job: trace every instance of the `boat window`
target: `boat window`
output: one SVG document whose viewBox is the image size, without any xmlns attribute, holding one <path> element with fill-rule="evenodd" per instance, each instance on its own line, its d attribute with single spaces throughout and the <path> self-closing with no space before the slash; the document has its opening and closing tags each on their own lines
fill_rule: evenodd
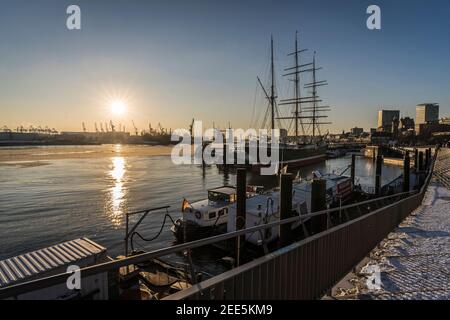
<svg viewBox="0 0 450 320">
<path fill-rule="evenodd" d="M 218 211 L 219 216 L 223 216 L 225 212 L 225 209 L 222 209 Z"/>
<path fill-rule="evenodd" d="M 211 191 L 209 191 L 208 194 L 208 198 L 210 201 L 217 202 L 229 202 L 230 200 L 230 199 L 229 195 L 217 192 Z"/>
<path fill-rule="evenodd" d="M 216 212 L 210 212 L 209 215 L 209 219 L 212 219 L 216 217 Z"/>
</svg>

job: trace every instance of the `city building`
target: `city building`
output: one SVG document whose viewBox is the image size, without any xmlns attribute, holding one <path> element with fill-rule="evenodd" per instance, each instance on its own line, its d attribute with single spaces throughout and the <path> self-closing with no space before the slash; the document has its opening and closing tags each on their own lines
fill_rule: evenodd
<svg viewBox="0 0 450 320">
<path fill-rule="evenodd" d="M 424 103 L 416 106 L 416 118 L 415 122 L 416 134 L 420 135 L 423 132 L 420 130 L 426 129 L 428 124 L 435 124 L 439 122 L 439 105 L 435 103 Z"/>
<path fill-rule="evenodd" d="M 379 110 L 378 115 L 378 131 L 387 132 L 392 132 L 393 125 L 392 124 L 395 119 L 399 120 L 400 118 L 400 111 L 396 110 Z"/>
<path fill-rule="evenodd" d="M 439 123 L 444 124 L 450 124 L 450 118 L 448 117 L 444 117 L 440 119 Z"/>
<path fill-rule="evenodd" d="M 357 136 L 357 137 L 361 136 L 364 132 L 364 129 L 363 128 L 355 127 L 350 130 L 350 131 L 353 136 Z"/>
<path fill-rule="evenodd" d="M 415 122 L 413 118 L 407 117 L 405 117 L 400 119 L 400 131 L 404 131 L 413 130 L 415 129 Z"/>
</svg>

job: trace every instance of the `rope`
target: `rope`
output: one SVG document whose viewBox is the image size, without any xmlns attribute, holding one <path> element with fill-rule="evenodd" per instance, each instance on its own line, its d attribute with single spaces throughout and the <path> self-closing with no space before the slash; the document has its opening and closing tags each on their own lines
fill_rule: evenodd
<svg viewBox="0 0 450 320">
<path fill-rule="evenodd" d="M 169 218 L 174 226 L 175 224 L 175 223 L 173 219 L 170 215 L 169 213 L 166 213 L 164 217 L 164 219 L 160 229 L 158 233 L 153 237 L 149 239 L 148 239 L 144 237 L 138 232 L 137 231 L 133 232 L 130 239 L 130 243 L 132 251 L 134 251 L 134 245 L 133 240 L 135 235 L 139 237 L 142 240 L 146 242 L 150 242 L 153 241 L 159 237 L 164 229 L 164 227 L 166 223 L 167 218 Z"/>
</svg>

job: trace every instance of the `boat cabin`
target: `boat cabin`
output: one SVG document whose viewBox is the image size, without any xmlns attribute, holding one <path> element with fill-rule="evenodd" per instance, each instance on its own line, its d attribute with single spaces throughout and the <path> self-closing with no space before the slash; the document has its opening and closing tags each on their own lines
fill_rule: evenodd
<svg viewBox="0 0 450 320">
<path fill-rule="evenodd" d="M 230 203 L 230 204 L 236 201 L 236 190 L 234 187 L 226 186 L 208 190 L 208 199 L 210 202 L 225 203 Z"/>
</svg>

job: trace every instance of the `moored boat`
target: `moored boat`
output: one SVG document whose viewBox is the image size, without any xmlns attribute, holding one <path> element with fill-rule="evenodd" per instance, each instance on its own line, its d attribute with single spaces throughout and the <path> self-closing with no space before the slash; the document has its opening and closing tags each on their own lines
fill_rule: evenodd
<svg viewBox="0 0 450 320">
<path fill-rule="evenodd" d="M 171 229 L 178 241 L 185 242 L 207 237 L 217 233 L 221 233 L 226 232 L 226 227 L 228 219 L 229 210 L 229 206 L 236 201 L 236 188 L 232 186 L 224 186 L 208 190 L 208 198 L 190 203 L 184 198 L 182 208 L 182 217 L 176 220 Z M 248 186 L 247 191 L 247 199 L 261 191 L 261 187 Z"/>
</svg>

